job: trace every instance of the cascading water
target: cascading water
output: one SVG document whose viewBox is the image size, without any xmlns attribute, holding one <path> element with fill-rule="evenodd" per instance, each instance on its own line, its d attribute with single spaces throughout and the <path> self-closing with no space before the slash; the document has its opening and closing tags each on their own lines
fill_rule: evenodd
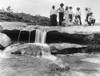
<svg viewBox="0 0 100 76">
<path fill-rule="evenodd" d="M 47 32 L 42 28 L 43 29 L 37 29 L 36 32 L 35 39 L 35 43 L 39 43 L 44 44 L 46 41 L 46 36 Z"/>
<path fill-rule="evenodd" d="M 35 42 L 36 44 L 44 46 L 46 48 L 51 49 L 48 47 L 50 46 L 46 44 L 46 40 L 47 30 L 46 32 L 47 29 L 43 27 L 42 29 L 42 27 L 37 29 L 36 29 Z M 56 57 L 52 55 L 51 54 L 50 49 L 49 52 L 47 52 L 43 50 L 42 53 L 42 58 L 45 58 L 53 61 L 57 60 L 57 57 Z"/>
</svg>

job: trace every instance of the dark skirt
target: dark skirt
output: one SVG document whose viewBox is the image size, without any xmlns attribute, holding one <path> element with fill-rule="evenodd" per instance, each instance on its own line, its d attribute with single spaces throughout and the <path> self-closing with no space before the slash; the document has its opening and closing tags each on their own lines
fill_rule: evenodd
<svg viewBox="0 0 100 76">
<path fill-rule="evenodd" d="M 64 14 L 64 12 L 59 12 L 59 25 L 62 26 L 62 23 L 64 19 L 63 20 Z"/>
<path fill-rule="evenodd" d="M 57 15 L 54 14 L 50 16 L 50 26 L 57 26 Z"/>
</svg>

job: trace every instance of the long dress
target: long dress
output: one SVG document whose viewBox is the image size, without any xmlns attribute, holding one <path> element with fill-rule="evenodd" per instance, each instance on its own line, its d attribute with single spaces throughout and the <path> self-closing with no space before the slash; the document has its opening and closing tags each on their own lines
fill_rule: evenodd
<svg viewBox="0 0 100 76">
<path fill-rule="evenodd" d="M 57 26 L 57 10 L 55 9 L 51 9 L 50 12 L 50 26 Z"/>
<path fill-rule="evenodd" d="M 68 26 L 69 22 L 69 12 L 67 11 L 66 10 L 64 14 L 65 22 L 65 26 Z"/>
</svg>

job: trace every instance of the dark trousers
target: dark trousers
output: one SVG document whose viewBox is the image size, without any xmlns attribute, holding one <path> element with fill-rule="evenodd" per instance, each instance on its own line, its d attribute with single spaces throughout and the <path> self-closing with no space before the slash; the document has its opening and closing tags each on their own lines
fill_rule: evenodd
<svg viewBox="0 0 100 76">
<path fill-rule="evenodd" d="M 57 15 L 54 14 L 50 16 L 50 26 L 57 26 Z"/>
<path fill-rule="evenodd" d="M 72 22 L 73 18 L 72 14 L 69 14 L 69 21 Z"/>
<path fill-rule="evenodd" d="M 88 22 L 89 12 L 86 16 L 86 17 L 85 21 Z"/>
<path fill-rule="evenodd" d="M 94 26 L 95 22 L 95 19 L 93 19 L 87 22 L 89 23 L 87 24 L 92 25 L 93 24 Z"/>
<path fill-rule="evenodd" d="M 64 14 L 63 12 L 59 12 L 59 25 L 62 26 L 62 23 L 64 19 L 63 20 Z"/>
<path fill-rule="evenodd" d="M 80 15 L 78 15 L 74 17 L 77 19 L 79 19 L 80 22 L 79 22 L 81 26 L 82 24 Z"/>
</svg>

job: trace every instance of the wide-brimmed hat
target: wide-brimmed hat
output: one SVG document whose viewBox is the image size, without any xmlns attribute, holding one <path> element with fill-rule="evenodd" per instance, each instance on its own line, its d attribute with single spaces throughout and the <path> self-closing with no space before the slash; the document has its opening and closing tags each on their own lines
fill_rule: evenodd
<svg viewBox="0 0 100 76">
<path fill-rule="evenodd" d="M 69 8 L 70 9 L 72 9 L 71 5 Z"/>
<path fill-rule="evenodd" d="M 79 6 L 78 8 L 77 6 L 77 10 L 80 10 Z"/>
<path fill-rule="evenodd" d="M 88 10 L 88 8 L 85 8 L 85 10 Z"/>
<path fill-rule="evenodd" d="M 63 2 L 62 4 L 61 2 L 60 6 L 64 6 Z"/>
</svg>

